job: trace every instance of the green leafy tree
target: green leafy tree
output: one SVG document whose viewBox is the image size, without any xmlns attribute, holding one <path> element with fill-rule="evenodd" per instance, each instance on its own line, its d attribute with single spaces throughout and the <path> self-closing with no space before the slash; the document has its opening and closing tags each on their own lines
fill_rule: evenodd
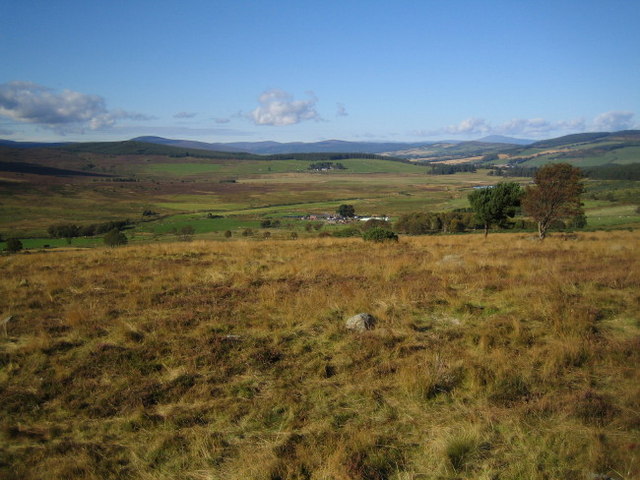
<svg viewBox="0 0 640 480">
<path fill-rule="evenodd" d="M 120 231 L 116 228 L 114 228 L 105 235 L 103 240 L 106 246 L 114 247 L 127 244 L 128 240 L 125 234 Z"/>
<path fill-rule="evenodd" d="M 19 239 L 15 238 L 9 238 L 6 243 L 6 250 L 11 253 L 15 253 L 23 249 L 23 245 L 21 241 Z"/>
<path fill-rule="evenodd" d="M 351 205 L 343 204 L 341 205 L 340 205 L 337 211 L 338 214 L 343 217 L 354 217 L 355 215 L 355 208 Z"/>
<path fill-rule="evenodd" d="M 479 222 L 483 224 L 484 228 L 484 236 L 487 237 L 489 229 L 492 224 L 503 224 L 508 217 L 513 217 L 519 204 L 522 193 L 521 187 L 515 182 L 498 183 L 493 187 L 484 188 L 479 190 L 474 190 L 468 197 L 472 209 Z"/>
<path fill-rule="evenodd" d="M 579 197 L 583 192 L 582 175 L 580 169 L 569 164 L 560 163 L 558 164 L 548 164 L 537 170 L 534 176 L 534 186 L 526 188 L 522 203 L 524 212 L 536 221 L 538 225 L 539 238 L 543 240 L 546 236 L 549 227 L 562 218 L 573 218 L 583 215 L 582 205 Z"/>
</svg>

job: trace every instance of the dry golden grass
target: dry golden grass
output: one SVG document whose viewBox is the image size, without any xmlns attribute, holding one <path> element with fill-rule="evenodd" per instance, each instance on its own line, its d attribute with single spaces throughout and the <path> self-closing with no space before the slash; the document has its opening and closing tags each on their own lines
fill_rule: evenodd
<svg viewBox="0 0 640 480">
<path fill-rule="evenodd" d="M 640 235 L 635 231 L 554 236 L 541 243 L 525 235 L 459 236 L 402 238 L 398 244 L 367 244 L 351 239 L 244 242 L 199 242 L 78 251 L 22 254 L 0 257 L 0 318 L 15 316 L 0 334 L 0 477 L 10 479 L 368 479 L 492 479 L 639 478 L 640 470 Z M 344 330 L 344 319 L 359 312 L 370 312 L 380 320 L 375 330 L 355 335 Z"/>
</svg>

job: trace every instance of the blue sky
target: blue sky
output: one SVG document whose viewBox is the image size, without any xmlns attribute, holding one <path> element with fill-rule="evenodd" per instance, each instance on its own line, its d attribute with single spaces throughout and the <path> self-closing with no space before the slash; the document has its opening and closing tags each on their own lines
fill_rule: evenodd
<svg viewBox="0 0 640 480">
<path fill-rule="evenodd" d="M 469 0 L 359 1 L 247 1 L 68 1 L 0 0 L 0 138 L 16 140 L 59 141 L 122 140 L 145 134 L 213 142 L 242 141 L 315 141 L 327 139 L 391 141 L 416 141 L 440 139 L 471 139 L 493 134 L 530 138 L 547 138 L 580 131 L 640 129 L 640 4 L 637 0 L 473 1 Z"/>
</svg>

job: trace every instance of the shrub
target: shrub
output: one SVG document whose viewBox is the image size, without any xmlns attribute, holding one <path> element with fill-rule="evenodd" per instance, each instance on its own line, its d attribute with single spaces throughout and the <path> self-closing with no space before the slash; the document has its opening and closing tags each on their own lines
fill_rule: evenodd
<svg viewBox="0 0 640 480">
<path fill-rule="evenodd" d="M 105 245 L 112 247 L 123 245 L 127 244 L 128 240 L 125 234 L 120 231 L 116 228 L 114 228 L 104 236 L 104 241 Z"/>
<path fill-rule="evenodd" d="M 9 252 L 14 253 L 19 251 L 23 249 L 23 247 L 22 243 L 19 239 L 13 238 L 11 238 L 7 240 L 6 246 L 6 250 Z"/>
<path fill-rule="evenodd" d="M 228 230 L 224 232 L 224 237 L 227 238 L 231 238 L 232 236 L 232 232 L 229 230 Z"/>
<path fill-rule="evenodd" d="M 363 239 L 366 241 L 380 242 L 391 241 L 398 241 L 398 237 L 397 234 L 390 230 L 380 227 L 376 227 L 369 230 L 363 234 Z"/>
<path fill-rule="evenodd" d="M 185 241 L 190 241 L 195 233 L 195 228 L 190 225 L 186 225 L 182 227 L 181 228 L 179 232 L 181 239 Z"/>
<path fill-rule="evenodd" d="M 260 222 L 261 229 L 262 228 L 276 228 L 280 227 L 280 221 L 278 220 L 265 219 Z"/>
</svg>

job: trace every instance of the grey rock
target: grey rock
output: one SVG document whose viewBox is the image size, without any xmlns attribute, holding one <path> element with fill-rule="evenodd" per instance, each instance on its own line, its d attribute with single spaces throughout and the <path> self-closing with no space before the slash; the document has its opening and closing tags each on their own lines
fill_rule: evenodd
<svg viewBox="0 0 640 480">
<path fill-rule="evenodd" d="M 373 329 L 377 320 L 373 315 L 366 313 L 360 313 L 348 319 L 345 324 L 346 328 L 353 331 L 362 332 Z"/>
<path fill-rule="evenodd" d="M 463 258 L 460 255 L 450 254 L 444 256 L 441 260 L 437 262 L 438 265 L 447 266 L 464 266 L 465 263 Z"/>
</svg>

